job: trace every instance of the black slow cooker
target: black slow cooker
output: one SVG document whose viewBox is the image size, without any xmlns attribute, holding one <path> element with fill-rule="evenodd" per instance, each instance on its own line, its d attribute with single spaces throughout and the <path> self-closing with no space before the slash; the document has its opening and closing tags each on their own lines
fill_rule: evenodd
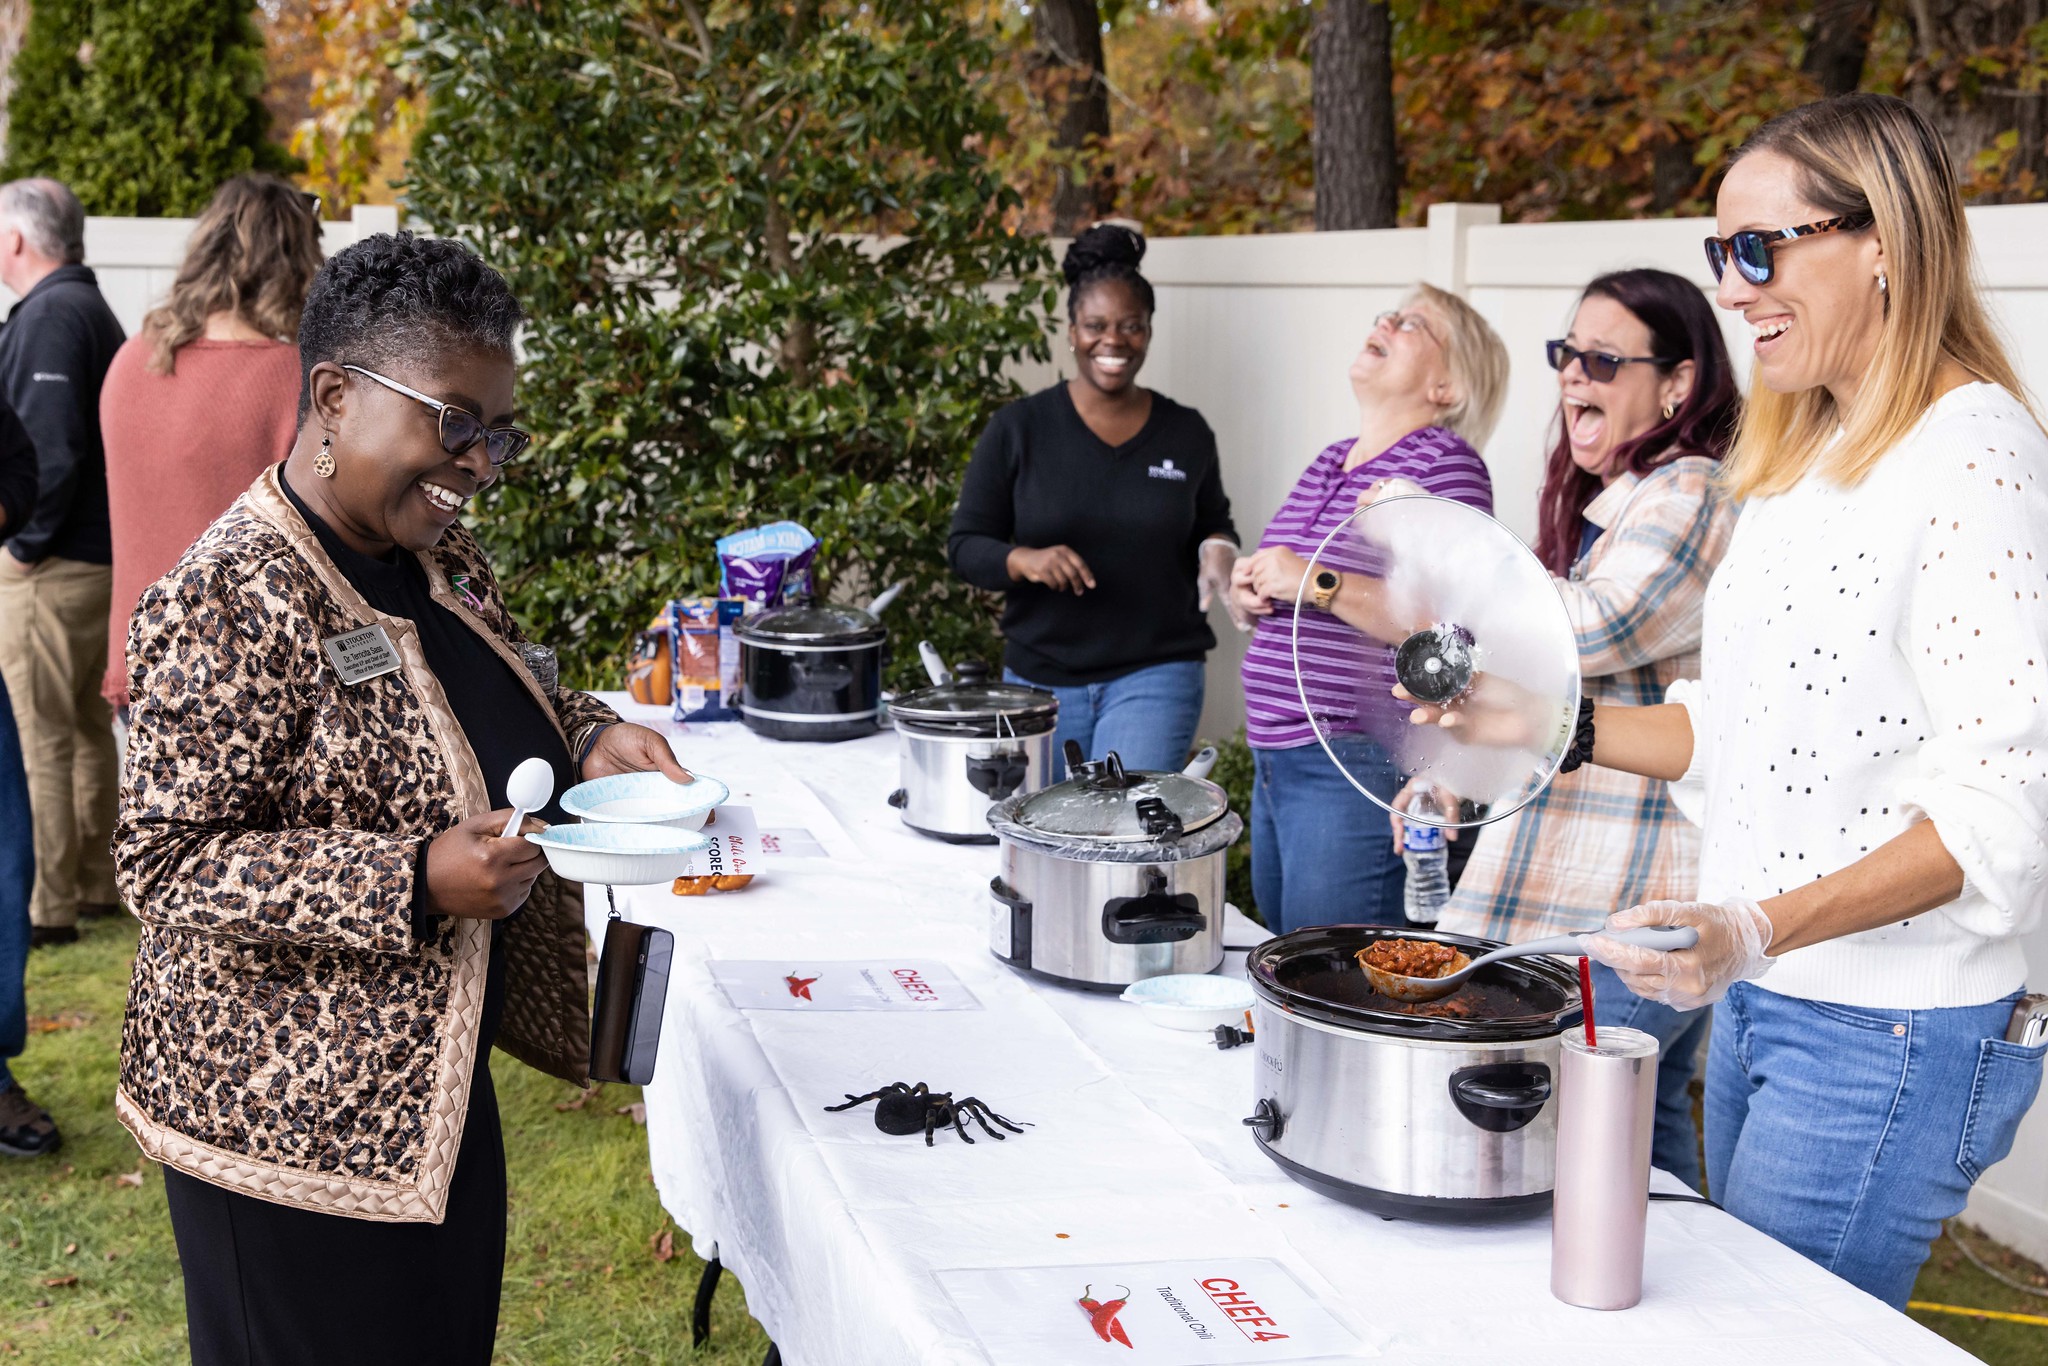
<svg viewBox="0 0 2048 1366">
<path fill-rule="evenodd" d="M 872 733 L 879 728 L 882 665 L 887 633 L 875 614 L 855 606 L 805 603 L 743 617 L 733 629 L 741 651 L 742 694 L 740 708 L 742 722 L 758 734 L 778 740 L 837 741 Z"/>
</svg>

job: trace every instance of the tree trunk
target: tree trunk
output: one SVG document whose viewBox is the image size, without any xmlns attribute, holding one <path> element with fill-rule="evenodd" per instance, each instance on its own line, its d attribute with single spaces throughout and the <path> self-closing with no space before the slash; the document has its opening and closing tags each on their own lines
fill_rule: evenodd
<svg viewBox="0 0 2048 1366">
<path fill-rule="evenodd" d="M 1059 235 L 1071 235 L 1107 213 L 1114 201 L 1114 186 L 1107 167 L 1100 162 L 1099 147 L 1110 134 L 1109 107 L 1098 0 L 1041 0 L 1033 9 L 1036 49 L 1030 61 L 1031 81 L 1054 129 L 1052 146 L 1063 155 L 1057 174 L 1052 207 L 1052 231 Z"/>
<path fill-rule="evenodd" d="M 1930 119 L 1943 136 L 1960 178 L 1974 191 L 1973 202 L 1992 203 L 2034 200 L 2048 193 L 2048 112 L 2041 107 L 2048 93 L 2021 89 L 2017 74 L 1980 77 L 1972 94 L 1964 81 L 1944 80 L 1963 61 L 1981 52 L 2009 56 L 2027 30 L 2048 16 L 2048 0 L 1916 0 L 1908 6 L 1915 30 L 1916 71 L 1905 94 Z M 1973 163 L 2008 131 L 2018 134 L 2018 147 L 1994 182 L 1983 183 Z"/>
<path fill-rule="evenodd" d="M 1801 61 L 1801 72 L 1816 81 L 1823 95 L 1830 97 L 1855 91 L 1859 88 L 1879 5 L 1877 0 L 1815 0 L 1809 20 L 1806 48 Z"/>
<path fill-rule="evenodd" d="M 1316 230 L 1394 227 L 1397 221 L 1400 181 L 1394 124 L 1391 19 L 1388 0 L 1323 0 L 1311 40 L 1313 91 Z"/>
</svg>

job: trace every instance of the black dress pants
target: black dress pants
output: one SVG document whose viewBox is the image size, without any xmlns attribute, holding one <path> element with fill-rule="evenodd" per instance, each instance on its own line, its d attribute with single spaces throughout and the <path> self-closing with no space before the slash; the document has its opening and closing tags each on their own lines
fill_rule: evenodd
<svg viewBox="0 0 2048 1366">
<path fill-rule="evenodd" d="M 202 1366 L 490 1366 L 502 1283 L 506 1230 L 506 1171 L 501 1129 L 488 1064 L 479 1064 L 443 1224 L 376 1222 L 285 1206 L 221 1188 L 165 1167 L 166 1192 L 184 1277 L 192 1361 Z"/>
</svg>

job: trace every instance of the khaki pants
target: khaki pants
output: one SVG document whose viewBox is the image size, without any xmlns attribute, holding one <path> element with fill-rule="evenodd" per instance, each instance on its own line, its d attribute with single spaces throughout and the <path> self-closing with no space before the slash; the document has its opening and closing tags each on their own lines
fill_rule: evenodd
<svg viewBox="0 0 2048 1366">
<path fill-rule="evenodd" d="M 81 903 L 116 903 L 110 846 L 116 806 L 118 771 L 111 712 L 99 690 L 107 661 L 107 620 L 110 610 L 111 568 L 53 557 L 27 571 L 4 547 L 0 550 L 0 632 L 0 676 L 4 676 L 20 733 L 30 792 L 37 869 L 30 916 L 35 925 L 59 927 L 75 924 Z"/>
</svg>

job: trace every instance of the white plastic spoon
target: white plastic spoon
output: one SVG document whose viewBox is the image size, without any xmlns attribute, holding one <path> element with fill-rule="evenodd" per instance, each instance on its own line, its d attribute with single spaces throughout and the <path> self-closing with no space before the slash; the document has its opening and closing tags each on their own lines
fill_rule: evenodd
<svg viewBox="0 0 2048 1366">
<path fill-rule="evenodd" d="M 554 774 L 551 765 L 543 758 L 533 757 L 520 762 L 507 781 L 507 798 L 513 809 L 501 837 L 509 839 L 517 833 L 525 816 L 546 806 L 554 794 Z"/>
</svg>

